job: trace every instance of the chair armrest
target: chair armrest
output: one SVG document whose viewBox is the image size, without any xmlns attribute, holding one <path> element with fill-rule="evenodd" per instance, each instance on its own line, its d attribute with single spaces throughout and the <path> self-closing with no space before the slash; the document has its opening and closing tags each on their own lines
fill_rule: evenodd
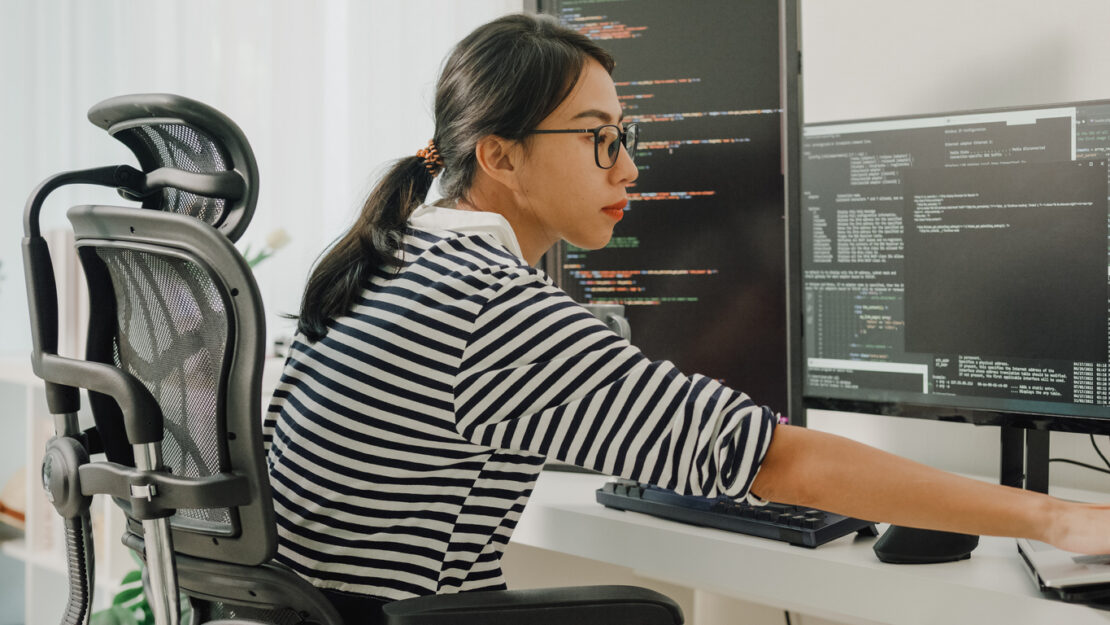
<svg viewBox="0 0 1110 625">
<path fill-rule="evenodd" d="M 674 601 L 662 594 L 645 588 L 626 586 L 590 586 L 524 590 L 488 591 L 421 597 L 388 603 L 383 608 L 386 625 L 562 625 L 569 623 L 581 625 L 681 625 L 683 621 L 682 611 Z"/>
<path fill-rule="evenodd" d="M 134 376 L 117 367 L 97 362 L 80 360 L 47 353 L 32 353 L 32 367 L 35 374 L 46 382 L 60 385 L 74 389 L 83 388 L 101 393 L 114 399 L 120 407 L 129 444 L 135 445 L 162 441 L 163 434 L 163 417 L 161 408 L 148 389 Z"/>
</svg>

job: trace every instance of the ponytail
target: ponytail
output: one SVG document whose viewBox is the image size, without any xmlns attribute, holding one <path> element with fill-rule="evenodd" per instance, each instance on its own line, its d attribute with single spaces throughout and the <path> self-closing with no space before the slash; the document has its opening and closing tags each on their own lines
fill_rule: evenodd
<svg viewBox="0 0 1110 625">
<path fill-rule="evenodd" d="M 478 28 L 458 43 L 446 61 L 436 86 L 434 139 L 414 157 L 400 158 L 372 192 L 353 227 L 318 260 L 303 294 L 297 330 L 312 343 L 326 335 L 328 321 L 348 313 L 378 267 L 397 268 L 405 225 L 416 207 L 424 201 L 433 179 L 438 173 L 444 203 L 453 204 L 467 196 L 478 169 L 475 147 L 482 137 L 492 135 L 521 141 L 571 93 L 588 59 L 595 59 L 610 73 L 615 65 L 611 56 L 583 34 L 563 26 L 553 16 L 520 14 L 504 16 Z"/>
<path fill-rule="evenodd" d="M 354 226 L 332 246 L 316 263 L 303 293 L 297 329 L 309 341 L 314 342 L 325 336 L 328 321 L 348 313 L 378 267 L 399 268 L 403 262 L 396 256 L 402 245 L 404 228 L 414 210 L 424 202 L 433 180 L 433 171 L 425 166 L 425 157 L 418 155 L 397 160 L 368 197 Z"/>
</svg>

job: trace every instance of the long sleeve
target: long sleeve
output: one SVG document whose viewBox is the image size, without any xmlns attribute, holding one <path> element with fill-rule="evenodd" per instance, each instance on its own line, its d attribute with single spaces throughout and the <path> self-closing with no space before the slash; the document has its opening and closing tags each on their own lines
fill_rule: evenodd
<svg viewBox="0 0 1110 625">
<path fill-rule="evenodd" d="M 484 294 L 485 298 L 455 376 L 454 401 L 458 432 L 473 443 L 489 447 L 530 452 L 595 470 L 696 495 L 746 497 L 771 439 L 776 420 L 771 410 L 757 405 L 747 396 L 702 375 L 684 376 L 671 362 L 648 360 L 639 350 L 615 334 L 536 271 L 525 267 L 506 270 Z"/>
<path fill-rule="evenodd" d="M 613 333 L 491 234 L 413 229 L 406 233 L 403 268 L 375 274 L 349 312 L 329 322 L 327 335 L 312 343 L 297 335 L 268 411 L 265 432 L 279 542 L 276 560 L 321 587 L 391 599 L 431 594 L 505 588 L 499 560 L 526 505 L 546 456 L 691 494 L 745 496 L 773 434 L 774 418 L 743 395 L 703 376 L 684 376 L 669 362 L 653 362 Z"/>
</svg>

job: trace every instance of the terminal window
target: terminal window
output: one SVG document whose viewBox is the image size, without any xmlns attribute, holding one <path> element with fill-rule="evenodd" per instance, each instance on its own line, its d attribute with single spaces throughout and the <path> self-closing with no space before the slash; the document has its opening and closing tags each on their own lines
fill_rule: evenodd
<svg viewBox="0 0 1110 625">
<path fill-rule="evenodd" d="M 559 266 L 553 272 L 561 287 L 580 303 L 623 303 L 632 328 L 632 340 L 649 358 L 672 360 L 683 372 L 707 374 L 749 394 L 757 402 L 779 408 L 786 407 L 786 346 L 784 194 L 780 162 L 779 6 L 776 1 L 703 0 L 693 11 L 687 3 L 656 0 L 616 1 L 566 0 L 543 7 L 608 50 L 617 61 L 613 76 L 626 120 L 641 124 L 641 142 L 636 158 L 640 177 L 629 191 L 630 204 L 607 247 L 592 251 L 567 246 L 559 255 Z"/>
<path fill-rule="evenodd" d="M 1107 160 L 1110 155 L 1110 102 L 807 126 L 803 142 L 802 256 L 806 395 L 868 401 L 902 401 L 993 410 L 1104 416 L 1110 403 L 1110 321 L 1110 221 Z"/>
</svg>

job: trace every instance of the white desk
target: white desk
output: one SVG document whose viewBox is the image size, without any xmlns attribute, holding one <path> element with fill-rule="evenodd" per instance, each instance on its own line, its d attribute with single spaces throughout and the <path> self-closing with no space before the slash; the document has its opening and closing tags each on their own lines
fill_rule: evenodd
<svg viewBox="0 0 1110 625">
<path fill-rule="evenodd" d="M 890 565 L 879 562 L 872 552 L 873 539 L 842 538 L 815 549 L 795 547 L 785 543 L 681 524 L 640 514 L 604 508 L 594 500 L 594 490 L 608 479 L 600 476 L 544 472 L 513 536 L 513 542 L 629 567 L 641 575 L 744 600 L 850 623 L 934 624 L 945 623 L 1067 624 L 1110 623 L 1110 612 L 1043 598 L 1034 586 L 1018 556 L 1013 539 L 984 537 L 968 561 L 927 565 Z"/>
</svg>

